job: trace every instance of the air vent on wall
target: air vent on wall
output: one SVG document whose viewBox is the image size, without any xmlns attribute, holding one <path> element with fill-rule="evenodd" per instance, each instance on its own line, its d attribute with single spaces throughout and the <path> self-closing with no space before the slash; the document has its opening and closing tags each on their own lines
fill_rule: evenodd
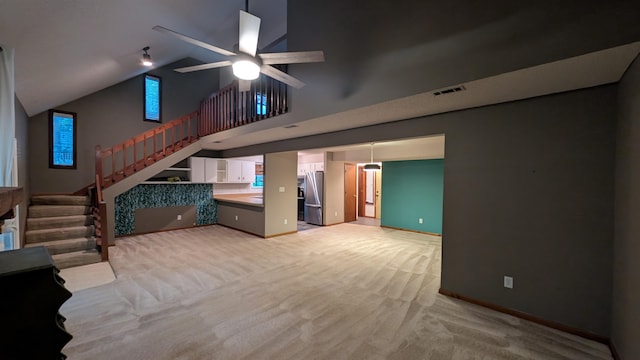
<svg viewBox="0 0 640 360">
<path fill-rule="evenodd" d="M 432 94 L 435 96 L 437 96 L 466 90 L 465 86 L 461 85 L 459 86 L 453 87 L 437 91 Z"/>
</svg>

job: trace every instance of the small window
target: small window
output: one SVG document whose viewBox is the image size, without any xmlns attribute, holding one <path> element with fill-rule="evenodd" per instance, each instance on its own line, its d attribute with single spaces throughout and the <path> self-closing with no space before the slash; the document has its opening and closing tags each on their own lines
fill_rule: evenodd
<svg viewBox="0 0 640 360">
<path fill-rule="evenodd" d="M 264 95 L 258 92 L 257 94 L 256 92 L 256 115 L 266 115 L 267 113 L 267 106 L 266 95 Z"/>
<path fill-rule="evenodd" d="M 72 112 L 68 112 L 56 110 L 49 110 L 49 167 L 61 169 L 77 169 L 76 157 L 77 121 L 77 114 Z"/>
<path fill-rule="evenodd" d="M 150 75 L 144 75 L 144 120 L 147 121 L 161 122 L 161 79 L 158 77 Z"/>
<path fill-rule="evenodd" d="M 252 188 L 260 188 L 264 187 L 264 175 L 257 175 L 255 176 L 255 180 L 252 184 Z"/>
</svg>

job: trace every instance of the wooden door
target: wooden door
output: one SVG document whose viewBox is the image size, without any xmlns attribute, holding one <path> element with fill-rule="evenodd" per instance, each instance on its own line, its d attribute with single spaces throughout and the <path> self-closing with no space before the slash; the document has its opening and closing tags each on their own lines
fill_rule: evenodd
<svg viewBox="0 0 640 360">
<path fill-rule="evenodd" d="M 344 169 L 344 187 L 345 191 L 344 193 L 345 197 L 344 206 L 344 221 L 347 222 L 355 221 L 357 219 L 356 214 L 357 207 L 356 204 L 357 197 L 356 194 L 357 189 L 356 184 L 356 165 L 352 164 L 345 164 Z"/>
</svg>

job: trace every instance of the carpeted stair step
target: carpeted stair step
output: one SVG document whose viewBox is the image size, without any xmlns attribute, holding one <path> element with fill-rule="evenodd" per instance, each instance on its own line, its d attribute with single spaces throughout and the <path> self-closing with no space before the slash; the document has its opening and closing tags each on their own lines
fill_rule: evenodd
<svg viewBox="0 0 640 360">
<path fill-rule="evenodd" d="M 25 247 L 43 246 L 47 248 L 48 252 L 52 255 L 60 254 L 64 253 L 81 251 L 86 250 L 91 250 L 96 248 L 96 239 L 93 237 L 88 237 L 86 238 L 79 238 L 67 239 L 43 242 L 27 244 L 26 243 Z"/>
<path fill-rule="evenodd" d="M 55 217 L 77 215 L 83 215 L 91 213 L 91 207 L 82 205 L 33 205 L 29 207 L 28 218 Z"/>
<path fill-rule="evenodd" d="M 54 228 L 50 229 L 30 230 L 25 231 L 25 242 L 29 244 L 74 238 L 91 237 L 95 234 L 94 226 L 73 226 L 75 227 Z"/>
<path fill-rule="evenodd" d="M 93 224 L 93 217 L 90 215 L 74 215 L 70 216 L 52 217 L 32 218 L 28 218 L 26 230 L 35 230 L 57 228 L 64 227 L 87 226 Z"/>
<path fill-rule="evenodd" d="M 65 195 L 35 195 L 31 197 L 31 205 L 73 205 L 90 206 L 90 198 L 87 196 Z"/>
<path fill-rule="evenodd" d="M 86 250 L 74 252 L 70 252 L 61 254 L 52 255 L 52 258 L 59 269 L 63 269 L 78 266 L 86 265 L 101 262 L 101 254 L 97 250 L 94 249 L 90 250 Z"/>
</svg>

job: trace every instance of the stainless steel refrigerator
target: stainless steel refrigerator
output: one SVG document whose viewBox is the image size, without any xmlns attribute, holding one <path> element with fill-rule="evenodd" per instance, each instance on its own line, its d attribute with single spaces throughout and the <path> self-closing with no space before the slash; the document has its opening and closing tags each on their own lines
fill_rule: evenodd
<svg viewBox="0 0 640 360">
<path fill-rule="evenodd" d="M 305 194 L 304 221 L 310 224 L 323 225 L 322 209 L 323 203 L 323 196 L 324 174 L 322 171 L 305 172 L 305 189 L 304 196 Z"/>
</svg>

